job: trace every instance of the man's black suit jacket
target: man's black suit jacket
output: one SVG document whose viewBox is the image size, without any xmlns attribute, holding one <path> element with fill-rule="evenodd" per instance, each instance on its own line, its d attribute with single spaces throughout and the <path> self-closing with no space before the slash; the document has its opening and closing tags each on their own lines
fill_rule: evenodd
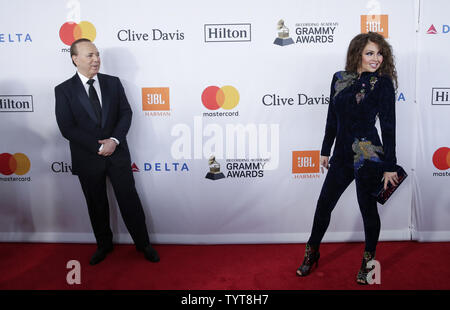
<svg viewBox="0 0 450 310">
<path fill-rule="evenodd" d="M 81 174 L 94 174 L 105 170 L 107 160 L 113 161 L 114 166 L 127 166 L 131 168 L 131 160 L 126 140 L 126 136 L 131 124 L 132 112 L 119 78 L 112 76 L 98 73 L 97 75 L 100 86 L 102 99 L 102 120 L 100 125 L 97 121 L 91 102 L 78 74 L 55 87 L 55 96 L 56 102 L 55 107 L 56 119 L 62 135 L 69 140 L 72 160 L 72 173 L 76 175 Z M 107 139 L 114 136 L 120 142 L 112 156 L 105 157 L 98 154 L 100 146 L 98 140 Z"/>
</svg>

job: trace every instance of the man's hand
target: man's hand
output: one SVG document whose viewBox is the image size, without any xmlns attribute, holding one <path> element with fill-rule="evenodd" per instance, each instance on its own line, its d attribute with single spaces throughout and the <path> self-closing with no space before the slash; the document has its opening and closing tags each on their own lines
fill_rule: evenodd
<svg viewBox="0 0 450 310">
<path fill-rule="evenodd" d="M 115 141 L 111 139 L 106 139 L 102 140 L 99 140 L 98 143 L 102 144 L 103 147 L 102 148 L 98 153 L 98 155 L 105 156 L 110 156 L 115 150 L 117 145 Z"/>
</svg>

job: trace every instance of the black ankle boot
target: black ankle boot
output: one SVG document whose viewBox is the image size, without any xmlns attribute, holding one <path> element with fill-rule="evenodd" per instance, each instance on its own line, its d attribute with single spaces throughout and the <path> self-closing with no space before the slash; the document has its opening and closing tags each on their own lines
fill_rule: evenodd
<svg viewBox="0 0 450 310">
<path fill-rule="evenodd" d="M 320 254 L 317 247 L 312 246 L 308 244 L 306 244 L 306 246 L 304 258 L 302 265 L 298 268 L 296 274 L 299 276 L 305 276 L 309 275 L 312 270 L 315 264 L 318 268 L 318 261 L 320 257 Z"/>
<path fill-rule="evenodd" d="M 357 275 L 357 280 L 356 278 L 357 283 L 363 285 L 367 285 L 368 283 L 367 276 L 370 271 L 374 268 L 368 268 L 367 266 L 368 262 L 374 259 L 375 259 L 375 252 L 371 252 L 365 251 L 363 257 L 361 267 Z"/>
</svg>

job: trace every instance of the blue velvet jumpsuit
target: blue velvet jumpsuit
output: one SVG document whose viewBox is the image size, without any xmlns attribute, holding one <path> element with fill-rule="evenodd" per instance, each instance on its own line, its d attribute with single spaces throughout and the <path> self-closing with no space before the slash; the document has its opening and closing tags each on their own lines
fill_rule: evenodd
<svg viewBox="0 0 450 310">
<path fill-rule="evenodd" d="M 372 194 L 380 182 L 385 171 L 395 171 L 396 160 L 395 149 L 395 91 L 391 77 L 381 75 L 377 72 L 363 72 L 359 77 L 357 73 L 341 71 L 335 73 L 332 80 L 329 104 L 324 138 L 321 151 L 321 156 L 329 156 L 334 142 L 334 150 L 329 162 L 330 166 L 319 197 L 314 218 L 312 231 L 308 244 L 318 247 L 328 227 L 332 211 L 341 195 L 354 179 L 356 184 L 357 199 L 363 219 L 365 238 L 365 251 L 374 252 L 378 241 L 381 225 L 375 198 Z M 377 116 L 379 118 L 382 140 L 382 144 L 375 125 Z"/>
</svg>

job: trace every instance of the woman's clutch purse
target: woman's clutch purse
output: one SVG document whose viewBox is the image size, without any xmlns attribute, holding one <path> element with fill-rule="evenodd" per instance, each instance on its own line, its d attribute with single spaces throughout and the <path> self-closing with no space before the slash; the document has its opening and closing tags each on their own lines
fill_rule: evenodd
<svg viewBox="0 0 450 310">
<path fill-rule="evenodd" d="M 384 188 L 384 180 L 381 181 L 377 188 L 377 189 L 372 195 L 376 197 L 377 202 L 378 202 L 383 205 L 392 195 L 400 185 L 406 178 L 408 176 L 404 169 L 400 166 L 396 164 L 396 170 L 398 177 L 398 184 L 394 186 L 389 182 L 388 182 L 386 191 Z"/>
</svg>

